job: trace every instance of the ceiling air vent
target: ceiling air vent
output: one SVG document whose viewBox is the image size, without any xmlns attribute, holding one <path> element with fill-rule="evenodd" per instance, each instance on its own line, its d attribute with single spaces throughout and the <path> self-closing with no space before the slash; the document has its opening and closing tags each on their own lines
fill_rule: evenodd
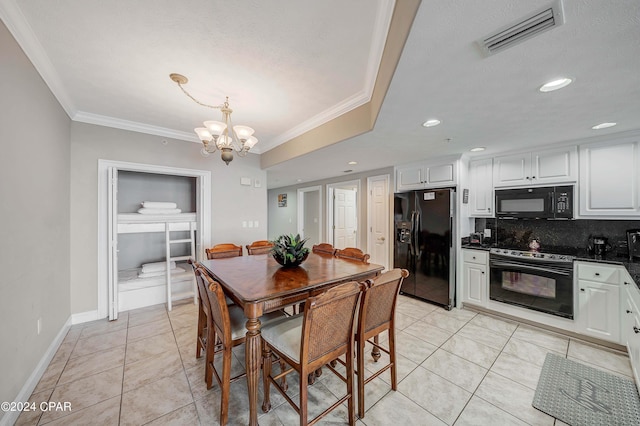
<svg viewBox="0 0 640 426">
<path fill-rule="evenodd" d="M 559 0 L 550 5 L 527 16 L 514 23 L 507 25 L 497 32 L 488 35 L 477 42 L 486 56 L 492 55 L 519 43 L 543 32 L 563 24 L 564 20 L 562 2 Z"/>
</svg>

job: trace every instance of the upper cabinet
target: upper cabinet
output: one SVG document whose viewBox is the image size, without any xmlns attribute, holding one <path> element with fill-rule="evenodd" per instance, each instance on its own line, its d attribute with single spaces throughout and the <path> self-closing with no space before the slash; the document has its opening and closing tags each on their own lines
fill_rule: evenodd
<svg viewBox="0 0 640 426">
<path fill-rule="evenodd" d="M 457 159 L 449 161 L 445 161 L 435 164 L 415 164 L 396 168 L 396 191 L 399 192 L 417 189 L 451 186 L 457 184 Z"/>
<path fill-rule="evenodd" d="M 580 147 L 580 216 L 617 216 L 621 217 L 636 216 L 640 214 L 639 196 L 640 180 L 640 172 L 638 168 L 640 164 L 640 148 L 638 138 L 629 139 L 584 145 Z"/>
<path fill-rule="evenodd" d="M 493 167 L 493 187 L 503 187 L 529 185 L 556 184 L 560 183 L 575 182 L 578 177 L 578 158 L 576 146 L 572 146 L 559 149 L 529 152 L 505 156 L 495 157 Z"/>
<path fill-rule="evenodd" d="M 489 158 L 487 159 L 470 161 L 469 166 L 469 183 L 470 187 L 469 196 L 469 214 L 473 217 L 493 217 L 494 213 L 493 204 L 494 204 L 493 187 L 493 159 Z"/>
</svg>

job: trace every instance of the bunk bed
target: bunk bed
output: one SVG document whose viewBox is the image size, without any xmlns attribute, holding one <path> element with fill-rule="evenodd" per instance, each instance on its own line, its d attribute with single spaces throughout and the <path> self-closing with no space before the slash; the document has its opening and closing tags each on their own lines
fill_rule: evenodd
<svg viewBox="0 0 640 426">
<path fill-rule="evenodd" d="M 118 271 L 118 311 L 125 311 L 155 304 L 166 303 L 170 312 L 173 301 L 191 298 L 197 304 L 197 292 L 195 278 L 190 266 L 185 263 L 189 258 L 196 259 L 195 234 L 197 227 L 196 213 L 158 214 L 154 215 L 134 213 L 122 213 L 117 216 L 117 234 L 161 232 L 165 233 L 165 246 L 164 273 L 156 274 L 143 273 L 143 268 L 128 269 Z M 171 246 L 189 244 L 188 256 L 171 256 Z M 188 238 L 172 239 L 173 232 L 189 232 Z"/>
</svg>

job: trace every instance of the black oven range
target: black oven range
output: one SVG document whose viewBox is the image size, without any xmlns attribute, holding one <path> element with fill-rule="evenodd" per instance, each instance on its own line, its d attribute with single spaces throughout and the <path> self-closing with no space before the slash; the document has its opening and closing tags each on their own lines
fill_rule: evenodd
<svg viewBox="0 0 640 426">
<path fill-rule="evenodd" d="M 491 248 L 490 253 L 490 278 L 489 299 L 518 306 L 569 319 L 574 319 L 573 262 L 576 256 L 561 254 L 498 248 Z"/>
</svg>

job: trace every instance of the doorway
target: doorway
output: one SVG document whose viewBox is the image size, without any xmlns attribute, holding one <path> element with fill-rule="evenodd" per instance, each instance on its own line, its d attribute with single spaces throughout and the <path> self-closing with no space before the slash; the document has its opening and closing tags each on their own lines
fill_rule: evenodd
<svg viewBox="0 0 640 426">
<path fill-rule="evenodd" d="M 342 249 L 348 247 L 359 247 L 360 243 L 360 239 L 358 221 L 358 216 L 360 200 L 360 180 L 350 181 L 327 185 L 328 203 L 328 242 L 338 249 Z"/>
<path fill-rule="evenodd" d="M 367 205 L 367 222 L 368 226 L 367 251 L 371 257 L 369 262 L 383 265 L 388 271 L 390 256 L 390 244 L 389 231 L 391 227 L 390 202 L 390 194 L 389 190 L 390 180 L 390 175 L 381 175 L 367 178 L 367 185 L 368 192 Z"/>
<path fill-rule="evenodd" d="M 297 231 L 300 236 L 308 239 L 306 246 L 310 247 L 321 242 L 323 215 L 321 192 L 322 186 L 315 186 L 311 187 L 298 189 L 297 193 L 298 205 L 298 219 L 297 221 L 298 227 Z"/>
</svg>

